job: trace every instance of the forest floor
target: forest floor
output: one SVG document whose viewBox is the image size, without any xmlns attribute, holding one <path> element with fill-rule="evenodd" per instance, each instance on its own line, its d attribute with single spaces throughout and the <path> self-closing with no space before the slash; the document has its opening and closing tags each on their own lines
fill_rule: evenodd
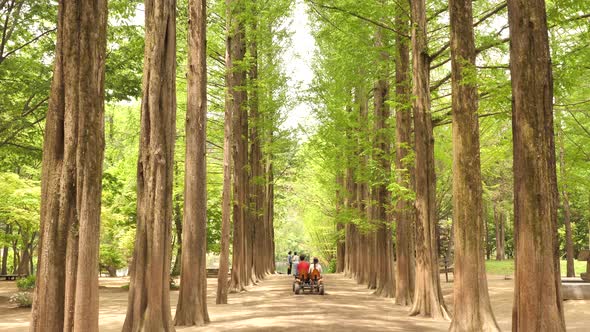
<svg viewBox="0 0 590 332">
<path fill-rule="evenodd" d="M 407 316 L 408 308 L 394 305 L 393 300 L 376 297 L 365 287 L 341 275 L 326 275 L 326 295 L 293 295 L 291 291 L 292 278 L 284 275 L 272 275 L 257 286 L 250 287 L 247 292 L 229 295 L 229 305 L 215 305 L 216 279 L 208 279 L 208 302 L 209 312 L 212 323 L 205 327 L 197 328 L 178 328 L 179 331 L 296 331 L 302 330 L 309 331 L 361 331 L 366 332 L 389 331 L 448 331 L 449 322 Z M 100 278 L 100 331 L 120 331 L 125 317 L 128 292 L 120 287 L 128 283 L 128 278 Z M 490 274 L 488 281 L 493 309 L 502 330 L 510 331 L 513 290 L 513 280 L 505 280 L 504 276 Z M 14 282 L 0 282 L 0 331 L 27 331 L 30 317 L 30 309 L 19 309 L 8 303 L 9 296 L 17 290 Z M 587 331 L 590 324 L 590 301 L 565 301 L 564 306 L 568 331 Z M 447 306 L 452 309 L 452 283 L 445 282 L 445 277 L 441 274 L 441 283 Z M 178 291 L 171 291 L 171 298 L 173 314 L 177 303 Z"/>
</svg>

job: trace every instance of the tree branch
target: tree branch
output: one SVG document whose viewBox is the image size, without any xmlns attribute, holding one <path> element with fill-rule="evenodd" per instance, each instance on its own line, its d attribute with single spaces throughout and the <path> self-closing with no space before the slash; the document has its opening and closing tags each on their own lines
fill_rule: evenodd
<svg viewBox="0 0 590 332">
<path fill-rule="evenodd" d="M 447 82 L 451 77 L 451 73 L 445 76 L 445 77 L 433 84 L 430 88 L 430 92 L 432 92 L 436 90 L 441 86 Z"/>
<path fill-rule="evenodd" d="M 491 17 L 497 14 L 501 11 L 507 7 L 507 2 L 504 2 L 483 16 L 476 22 L 473 25 L 474 28 L 478 26 Z M 450 41 L 444 45 L 437 51 L 430 56 L 431 61 L 435 59 L 439 56 L 447 49 L 450 47 Z"/>
<path fill-rule="evenodd" d="M 567 109 L 565 110 L 571 115 L 574 120 L 585 133 L 590 137 L 590 131 L 583 125 L 582 125 L 572 112 L 571 112 Z"/>
<path fill-rule="evenodd" d="M 306 0 L 314 5 L 326 9 L 341 12 L 352 16 L 382 28 L 393 32 L 401 36 L 409 39 L 410 36 L 402 33 L 396 29 L 393 28 L 382 23 L 369 18 L 363 16 L 354 12 L 339 7 L 321 4 L 316 3 L 314 0 Z"/>
<path fill-rule="evenodd" d="M 39 35 L 27 42 L 21 45 L 7 53 L 2 57 L 2 60 L 6 59 L 9 56 L 29 45 L 35 42 L 46 35 L 51 33 L 57 30 L 57 28 L 53 28 L 53 29 L 48 30 Z"/>
<path fill-rule="evenodd" d="M 494 9 L 486 14 L 480 19 L 472 25 L 475 27 L 479 26 L 482 23 L 489 18 L 495 15 L 504 9 L 507 8 L 507 2 L 505 1 L 502 3 Z"/>
</svg>

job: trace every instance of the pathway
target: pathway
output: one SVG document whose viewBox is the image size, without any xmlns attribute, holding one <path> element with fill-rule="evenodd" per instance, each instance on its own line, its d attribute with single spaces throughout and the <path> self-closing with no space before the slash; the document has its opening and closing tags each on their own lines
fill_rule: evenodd
<svg viewBox="0 0 590 332">
<path fill-rule="evenodd" d="M 216 279 L 208 279 L 208 298 L 209 312 L 213 323 L 201 328 L 178 328 L 177 331 L 257 331 L 303 331 L 307 332 L 324 331 L 333 332 L 354 331 L 370 332 L 393 331 L 447 331 L 450 323 L 419 317 L 407 317 L 407 308 L 394 305 L 393 300 L 375 297 L 363 286 L 340 275 L 327 275 L 326 280 L 326 295 L 293 295 L 291 291 L 292 278 L 284 275 L 275 275 L 268 278 L 258 286 L 250 287 L 248 291 L 238 294 L 230 294 L 228 305 L 215 305 Z M 119 287 L 128 282 L 125 278 L 101 278 L 100 307 L 100 331 L 120 331 L 125 317 L 127 293 Z M 513 282 L 501 276 L 489 276 L 489 284 L 494 312 L 503 331 L 510 331 Z M 10 293 L 15 291 L 13 282 L 0 282 L 0 331 L 28 331 L 29 309 L 13 309 L 5 302 Z M 568 331 L 587 331 L 590 324 L 590 301 L 566 301 L 565 305 Z M 452 308 L 452 284 L 443 281 L 442 285 L 446 303 Z M 171 303 L 174 307 L 177 301 L 178 292 L 174 290 L 171 294 Z"/>
</svg>

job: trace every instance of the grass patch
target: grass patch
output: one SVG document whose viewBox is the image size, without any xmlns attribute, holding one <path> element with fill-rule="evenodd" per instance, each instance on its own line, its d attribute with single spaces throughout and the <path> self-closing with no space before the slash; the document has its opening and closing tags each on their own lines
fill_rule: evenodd
<svg viewBox="0 0 590 332">
<path fill-rule="evenodd" d="M 510 275 L 514 273 L 514 260 L 508 260 L 500 261 L 490 260 L 486 262 L 486 269 L 487 273 L 497 275 Z M 575 261 L 574 264 L 576 276 L 580 276 L 581 273 L 586 271 L 586 262 L 580 261 Z M 566 274 L 566 261 L 562 259 L 561 264 L 561 274 L 564 275 Z"/>
</svg>

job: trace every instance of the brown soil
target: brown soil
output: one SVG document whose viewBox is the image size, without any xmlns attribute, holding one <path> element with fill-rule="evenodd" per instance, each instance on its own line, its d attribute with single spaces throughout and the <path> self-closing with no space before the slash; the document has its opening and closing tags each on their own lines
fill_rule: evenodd
<svg viewBox="0 0 590 332">
<path fill-rule="evenodd" d="M 303 330 L 308 331 L 361 331 L 366 332 L 389 331 L 448 331 L 449 322 L 407 316 L 408 308 L 394 305 L 393 300 L 376 297 L 365 287 L 340 275 L 327 275 L 326 280 L 326 295 L 293 295 L 291 291 L 291 278 L 283 275 L 275 275 L 268 278 L 258 286 L 251 287 L 248 291 L 238 294 L 229 294 L 229 305 L 215 305 L 215 295 L 216 279 L 208 279 L 208 287 L 209 311 L 212 323 L 206 327 L 196 328 L 178 328 L 179 331 L 296 331 Z M 120 287 L 128 282 L 127 278 L 101 278 L 100 303 L 100 331 L 120 331 L 125 317 L 127 292 Z M 505 280 L 503 276 L 489 276 L 488 281 L 493 309 L 502 330 L 509 331 L 511 323 L 513 280 Z M 14 282 L 0 282 L 0 331 L 27 331 L 30 317 L 30 309 L 17 309 L 7 302 L 8 297 L 17 290 Z M 565 301 L 567 331 L 587 331 L 590 324 L 590 301 Z M 441 275 L 444 296 L 448 307 L 452 309 L 452 283 L 445 283 Z M 178 291 L 172 291 L 171 296 L 173 313 L 177 301 Z"/>
</svg>

